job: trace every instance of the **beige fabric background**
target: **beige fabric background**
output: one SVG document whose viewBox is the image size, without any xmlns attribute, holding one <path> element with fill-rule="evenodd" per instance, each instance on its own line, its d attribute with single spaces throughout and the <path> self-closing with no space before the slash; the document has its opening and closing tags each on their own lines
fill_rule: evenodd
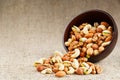
<svg viewBox="0 0 120 80">
<path fill-rule="evenodd" d="M 119 80 L 120 78 L 120 53 L 119 49 L 120 45 L 120 41 L 119 38 L 116 46 L 110 56 L 96 64 L 100 64 L 103 68 L 104 70 L 102 74 L 96 75 L 82 75 L 84 76 L 76 75 L 66 75 L 68 76 L 62 78 L 58 78 L 54 77 L 54 74 L 49 75 L 43 75 L 37 72 L 33 66 L 34 61 L 37 60 L 42 57 L 49 57 L 55 51 L 53 50 L 58 50 L 64 52 L 65 52 L 64 48 L 62 44 L 62 38 L 64 31 L 65 27 L 71 20 L 72 19 L 79 14 L 87 10 L 94 9 L 99 9 L 104 10 L 111 14 L 115 20 L 118 27 L 118 30 L 120 30 L 120 0 L 0 0 L 0 80 Z"/>
</svg>

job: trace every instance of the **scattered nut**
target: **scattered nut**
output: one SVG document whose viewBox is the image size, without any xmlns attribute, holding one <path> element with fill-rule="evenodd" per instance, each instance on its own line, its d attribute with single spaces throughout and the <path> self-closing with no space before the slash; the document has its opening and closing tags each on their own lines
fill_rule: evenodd
<svg viewBox="0 0 120 80">
<path fill-rule="evenodd" d="M 84 73 L 84 72 L 83 68 L 79 67 L 76 71 L 77 74 L 79 75 L 83 75 Z"/>
<path fill-rule="evenodd" d="M 102 71 L 101 67 L 97 65 L 95 65 L 95 67 L 97 74 L 100 74 Z"/>
<path fill-rule="evenodd" d="M 37 66 L 37 71 L 39 72 L 45 69 L 45 67 L 44 66 L 40 64 L 40 65 Z"/>
<path fill-rule="evenodd" d="M 55 76 L 60 77 L 62 77 L 66 75 L 67 74 L 63 71 L 58 71 L 55 75 Z"/>
<path fill-rule="evenodd" d="M 41 73 L 44 74 L 51 74 L 52 73 L 52 69 L 50 68 L 49 68 L 42 70 Z"/>
</svg>

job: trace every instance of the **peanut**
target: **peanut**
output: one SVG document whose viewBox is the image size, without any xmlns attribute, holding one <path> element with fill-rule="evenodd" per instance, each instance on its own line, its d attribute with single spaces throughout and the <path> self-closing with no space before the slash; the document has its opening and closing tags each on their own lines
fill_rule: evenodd
<svg viewBox="0 0 120 80">
<path fill-rule="evenodd" d="M 104 47 L 102 46 L 99 47 L 99 52 L 100 52 L 104 51 Z"/>
<path fill-rule="evenodd" d="M 108 27 L 110 25 L 106 22 L 101 22 L 100 24 L 105 26 Z"/>
<path fill-rule="evenodd" d="M 83 68 L 79 67 L 76 71 L 77 74 L 79 75 L 83 75 L 84 73 L 84 72 Z"/>
<path fill-rule="evenodd" d="M 92 38 L 88 38 L 86 41 L 86 43 L 91 43 L 92 42 Z"/>
<path fill-rule="evenodd" d="M 67 74 L 63 71 L 60 71 L 56 72 L 55 76 L 58 77 L 62 77 L 66 75 Z"/>
<path fill-rule="evenodd" d="M 111 41 L 112 37 L 113 36 L 108 36 L 105 40 L 105 42 Z"/>
<path fill-rule="evenodd" d="M 88 33 L 90 34 L 86 34 L 85 37 L 88 38 L 92 38 L 93 37 L 93 33 Z"/>
<path fill-rule="evenodd" d="M 64 69 L 64 70 L 67 74 L 68 69 L 66 66 Z"/>
<path fill-rule="evenodd" d="M 97 65 L 95 65 L 95 67 L 97 74 L 101 73 L 102 71 L 101 67 Z"/>
<path fill-rule="evenodd" d="M 70 57 L 66 56 L 65 56 L 61 58 L 63 59 L 61 60 L 65 61 L 69 61 Z"/>
<path fill-rule="evenodd" d="M 92 47 L 94 49 L 98 49 L 99 46 L 97 44 L 93 44 Z"/>
<path fill-rule="evenodd" d="M 97 28 L 97 32 L 101 33 L 103 30 L 102 28 Z"/>
<path fill-rule="evenodd" d="M 93 48 L 88 48 L 87 50 L 87 54 L 90 55 L 94 54 L 93 53 Z"/>
<path fill-rule="evenodd" d="M 45 69 L 46 68 L 42 65 L 38 65 L 37 68 L 38 73 L 39 72 Z"/>
</svg>

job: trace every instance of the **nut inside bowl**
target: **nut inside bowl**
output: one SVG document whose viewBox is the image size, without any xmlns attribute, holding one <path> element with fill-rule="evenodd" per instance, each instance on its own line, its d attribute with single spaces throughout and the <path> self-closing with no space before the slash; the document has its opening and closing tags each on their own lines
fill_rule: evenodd
<svg viewBox="0 0 120 80">
<path fill-rule="evenodd" d="M 118 35 L 118 30 L 115 22 L 111 15 L 104 11 L 100 10 L 89 10 L 91 11 L 87 11 L 79 15 L 72 20 L 67 26 L 64 33 L 63 40 L 63 45 L 66 51 L 68 51 L 68 49 L 65 45 L 65 42 L 68 40 L 71 29 L 73 26 L 73 25 L 78 26 L 82 24 L 82 23 L 86 23 L 86 22 L 91 24 L 95 24 L 93 23 L 96 22 L 101 23 L 99 22 L 104 21 L 107 22 L 112 28 L 112 32 L 113 30 L 112 35 L 112 39 L 110 44 L 106 47 L 105 46 L 105 50 L 99 54 L 94 56 L 91 56 L 88 60 L 92 62 L 97 62 L 103 59 L 109 55 L 111 53 L 115 46 L 117 41 Z"/>
</svg>

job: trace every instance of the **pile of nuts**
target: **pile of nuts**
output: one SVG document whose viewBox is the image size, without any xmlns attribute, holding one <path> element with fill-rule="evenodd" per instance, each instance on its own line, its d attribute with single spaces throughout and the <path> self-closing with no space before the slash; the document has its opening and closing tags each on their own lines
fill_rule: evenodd
<svg viewBox="0 0 120 80">
<path fill-rule="evenodd" d="M 62 77 L 68 74 L 68 75 L 71 74 L 85 75 L 90 74 L 98 74 L 102 72 L 102 70 L 100 66 L 92 63 L 88 61 L 88 57 L 89 59 L 91 56 L 100 54 L 103 50 L 104 52 L 105 47 L 110 44 L 112 37 L 112 27 L 106 22 L 101 22 L 100 25 L 96 22 L 95 21 L 94 26 L 93 26 L 87 23 L 84 23 L 78 27 L 77 26 L 73 26 L 71 32 L 70 31 L 70 36 L 68 40 L 68 41 L 65 42 L 66 47 L 68 48 L 68 52 L 67 53 L 63 55 L 61 52 L 57 51 L 54 52 L 54 55 L 48 58 L 42 58 L 37 61 L 35 61 L 34 66 L 36 67 L 37 71 L 43 74 L 48 74 L 55 73 L 55 76 L 60 77 Z"/>
<path fill-rule="evenodd" d="M 109 25 L 107 22 L 102 22 L 101 21 L 100 26 L 98 22 L 95 22 L 93 26 L 87 23 L 84 23 L 78 27 L 77 26 L 73 26 L 71 32 L 70 31 L 70 36 L 68 40 L 68 41 L 65 42 L 65 44 L 67 47 L 69 51 L 71 51 L 77 48 L 79 49 L 81 53 L 80 56 L 83 57 L 87 57 L 89 58 L 91 56 L 100 54 L 101 52 L 105 50 L 105 47 L 111 43 L 112 37 L 112 27 L 110 26 Z"/>
<path fill-rule="evenodd" d="M 80 50 L 78 49 L 73 50 L 75 51 L 70 51 L 67 53 L 63 55 L 61 52 L 57 51 L 55 51 L 53 56 L 49 57 L 48 59 L 44 58 L 42 58 L 37 61 L 35 61 L 34 66 L 36 67 L 37 71 L 42 73 L 43 74 L 48 74 L 55 73 L 55 76 L 60 77 L 62 77 L 66 75 L 66 74 L 70 75 L 68 74 L 73 74 L 75 73 L 79 75 L 95 74 L 101 73 L 102 72 L 102 68 L 101 70 L 100 66 L 94 64 L 90 62 L 88 62 L 88 58 L 84 57 L 79 57 L 80 53 Z M 77 58 L 78 57 L 80 58 Z"/>
</svg>

